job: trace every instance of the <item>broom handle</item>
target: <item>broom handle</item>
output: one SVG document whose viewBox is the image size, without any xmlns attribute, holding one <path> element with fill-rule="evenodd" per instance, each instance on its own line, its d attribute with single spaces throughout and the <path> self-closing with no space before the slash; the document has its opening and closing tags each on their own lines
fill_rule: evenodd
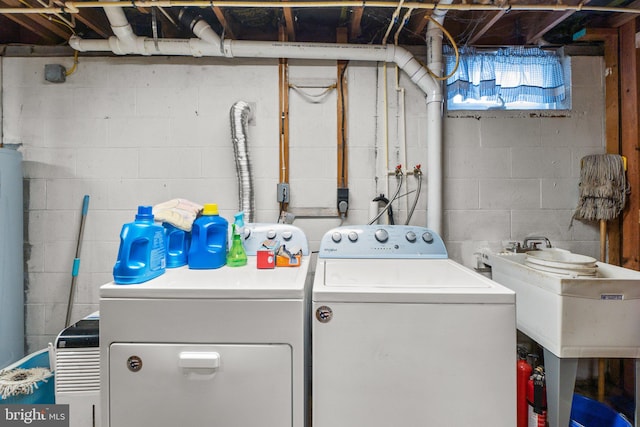
<svg viewBox="0 0 640 427">
<path fill-rule="evenodd" d="M 75 256 L 72 271 L 72 280 L 70 290 L 65 323 L 65 327 L 70 327 L 71 315 L 76 287 L 77 277 L 80 266 L 80 255 L 82 244 L 85 224 L 89 203 L 89 195 L 84 195 L 83 202 L 81 220 L 78 237 Z"/>
<path fill-rule="evenodd" d="M 598 401 L 603 402 L 605 394 L 605 381 L 606 375 L 605 371 L 606 367 L 604 358 L 598 358 L 598 387 L 597 389 Z M 606 246 L 607 224 L 606 220 L 600 219 L 600 256 L 601 262 L 606 262 Z"/>
<path fill-rule="evenodd" d="M 606 263 L 606 244 L 607 228 L 607 224 L 606 220 L 601 219 L 600 222 L 600 261 L 604 263 L 605 261 Z"/>
</svg>

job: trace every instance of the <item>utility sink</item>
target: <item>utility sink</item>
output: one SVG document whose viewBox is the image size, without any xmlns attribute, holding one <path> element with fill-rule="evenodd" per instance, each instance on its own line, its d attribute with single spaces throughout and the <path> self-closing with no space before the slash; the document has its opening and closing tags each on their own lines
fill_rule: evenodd
<svg viewBox="0 0 640 427">
<path fill-rule="evenodd" d="M 488 254 L 485 262 L 492 267 L 492 279 L 516 292 L 517 328 L 559 357 L 579 357 L 640 358 L 640 272 L 598 262 L 596 275 L 592 277 L 572 277 L 541 271 L 525 264 L 527 254 Z"/>
<path fill-rule="evenodd" d="M 578 358 L 636 358 L 636 379 L 640 370 L 640 272 L 594 261 L 595 273 L 588 276 L 552 273 L 531 267 L 532 263 L 527 261 L 527 253 L 484 253 L 483 263 L 491 266 L 493 280 L 516 292 L 516 306 L 517 328 L 544 348 L 544 361 L 547 379 L 547 392 L 549 423 L 550 427 L 568 427 L 577 367 Z M 638 419 L 638 408 L 640 401 L 640 383 L 636 380 L 636 426 Z"/>
</svg>

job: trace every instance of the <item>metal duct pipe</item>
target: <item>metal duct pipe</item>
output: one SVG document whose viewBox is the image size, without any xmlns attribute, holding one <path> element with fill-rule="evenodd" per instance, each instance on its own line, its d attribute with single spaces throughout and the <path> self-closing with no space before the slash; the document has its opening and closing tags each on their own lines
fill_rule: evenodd
<svg viewBox="0 0 640 427">
<path fill-rule="evenodd" d="M 255 206 L 255 201 L 252 174 L 247 143 L 247 128 L 250 110 L 249 104 L 243 101 L 238 101 L 232 107 L 230 111 L 232 141 L 234 146 L 234 150 L 236 166 L 236 172 L 238 180 L 238 188 L 239 210 L 244 212 L 244 218 L 246 222 L 254 222 Z"/>
<path fill-rule="evenodd" d="M 205 38 L 155 40 L 139 36 L 135 45 L 128 45 L 135 49 L 127 53 L 147 55 L 175 55 L 210 56 L 266 58 L 313 59 L 380 61 L 395 62 L 426 95 L 427 111 L 427 174 L 428 196 L 427 225 L 441 235 L 443 210 L 442 202 L 443 184 L 442 151 L 442 113 L 443 105 L 442 86 L 415 58 L 410 52 L 400 46 L 390 45 L 371 45 L 251 41 L 225 40 L 221 43 L 219 37 L 202 19 L 197 22 L 202 27 L 200 37 L 205 34 Z M 71 47 L 80 51 L 92 50 L 103 51 L 112 51 L 118 54 L 123 52 L 113 50 L 108 40 L 85 40 L 73 35 L 69 41 Z M 442 52 L 432 47 L 443 36 L 438 28 L 429 30 L 432 66 L 441 63 Z M 439 13 L 436 19 L 440 21 L 444 20 L 444 13 Z M 451 3 L 453 0 L 444 0 L 440 3 Z M 212 38 L 206 38 L 212 33 Z"/>
</svg>

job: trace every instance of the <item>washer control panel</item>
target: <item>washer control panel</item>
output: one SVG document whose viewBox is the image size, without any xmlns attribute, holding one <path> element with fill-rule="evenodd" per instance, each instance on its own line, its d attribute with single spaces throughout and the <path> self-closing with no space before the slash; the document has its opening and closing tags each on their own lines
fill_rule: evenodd
<svg viewBox="0 0 640 427">
<path fill-rule="evenodd" d="M 249 223 L 245 225 L 243 232 L 244 234 L 244 247 L 247 255 L 256 255 L 256 251 L 262 248 L 265 241 L 275 241 L 280 245 L 285 245 L 288 249 L 296 248 L 301 249 L 304 256 L 309 255 L 309 248 L 307 239 L 303 231 L 299 228 L 295 226 L 287 224 L 271 223 Z"/>
<path fill-rule="evenodd" d="M 437 233 L 425 227 L 397 225 L 362 225 L 360 226 L 342 226 L 330 230 L 324 235 L 320 245 L 319 258 L 422 258 L 445 259 L 449 257 L 443 241 Z"/>
</svg>

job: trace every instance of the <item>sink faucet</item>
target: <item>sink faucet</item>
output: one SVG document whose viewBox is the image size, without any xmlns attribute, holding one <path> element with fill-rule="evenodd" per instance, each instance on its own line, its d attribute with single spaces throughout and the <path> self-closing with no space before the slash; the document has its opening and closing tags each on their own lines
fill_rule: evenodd
<svg viewBox="0 0 640 427">
<path fill-rule="evenodd" d="M 526 237 L 523 242 L 523 248 L 526 250 L 537 250 L 540 243 L 544 243 L 546 248 L 550 248 L 552 247 L 551 243 L 548 238 L 544 237 L 536 237 L 532 236 L 530 237 Z"/>
</svg>

